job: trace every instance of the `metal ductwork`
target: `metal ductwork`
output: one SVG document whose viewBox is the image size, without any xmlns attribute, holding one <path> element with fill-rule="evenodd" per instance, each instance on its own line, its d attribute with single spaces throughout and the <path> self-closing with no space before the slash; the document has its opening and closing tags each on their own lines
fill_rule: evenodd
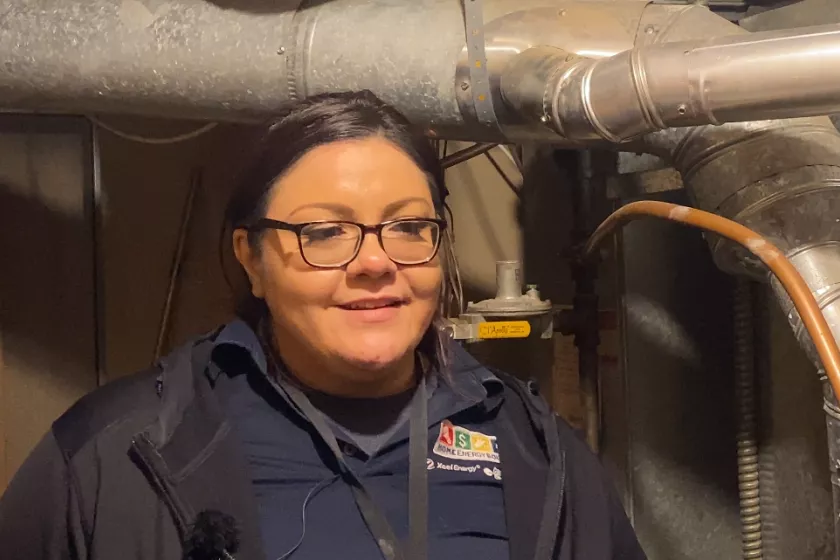
<svg viewBox="0 0 840 560">
<path fill-rule="evenodd" d="M 0 97 L 3 108 L 57 112 L 112 112 L 228 120 L 250 120 L 271 116 L 290 100 L 325 91 L 370 89 L 439 136 L 514 142 L 528 140 L 616 143 L 664 128 L 828 113 L 839 109 L 838 87 L 829 70 L 839 58 L 840 28 L 826 27 L 800 32 L 749 34 L 703 8 L 652 4 L 645 0 L 580 0 L 573 2 L 485 0 L 479 27 L 486 53 L 485 69 L 497 122 L 482 122 L 476 115 L 474 62 L 465 44 L 466 17 L 460 0 L 421 0 L 417 2 L 346 0 L 319 1 L 281 0 L 267 4 L 250 0 L 11 0 L 0 12 Z M 542 108 L 543 95 L 548 95 L 548 107 Z M 779 72 L 763 71 L 770 64 Z"/>
<path fill-rule="evenodd" d="M 326 91 L 370 89 L 438 137 L 499 142 L 541 141 L 645 152 L 664 158 L 679 171 L 697 206 L 740 221 L 767 237 L 791 255 L 821 301 L 836 335 L 840 336 L 840 311 L 834 309 L 840 287 L 840 208 L 840 136 L 828 118 L 812 116 L 840 111 L 840 25 L 751 34 L 700 6 L 654 4 L 644 0 L 583 0 L 563 2 L 532 0 L 486 0 L 480 13 L 456 0 L 421 0 L 407 3 L 394 0 L 279 0 L 269 3 L 246 0 L 9 0 L 0 11 L 0 105 L 3 109 L 73 113 L 106 112 L 245 121 L 270 117 L 291 100 Z M 747 256 L 713 239 L 716 260 L 726 271 L 758 270 Z M 809 348 L 810 342 L 784 293 L 777 290 L 802 343 Z M 467 37 L 479 37 L 482 48 L 477 54 L 468 47 Z M 482 83 L 491 99 L 477 93 Z"/>
<path fill-rule="evenodd" d="M 639 0 L 446 0 L 6 0 L 0 11 L 0 110 L 72 113 L 116 113 L 236 121 L 262 120 L 276 114 L 291 100 L 322 92 L 369 89 L 437 137 L 485 142 L 540 142 L 641 152 L 659 156 L 679 171 L 696 207 L 729 217 L 759 232 L 788 254 L 816 296 L 836 338 L 840 339 L 840 135 L 825 114 L 840 112 L 840 25 L 752 34 L 698 5 L 657 4 Z M 766 278 L 766 272 L 748 254 L 710 236 L 715 260 L 722 269 Z M 818 363 L 809 337 L 784 291 L 772 282 L 800 342 Z M 840 427 L 840 404 L 828 397 L 836 423 Z M 831 445 L 833 458 L 840 455 L 840 435 Z"/>
<path fill-rule="evenodd" d="M 751 34 L 699 5 L 654 4 L 646 0 L 471 0 L 467 7 L 459 0 L 302 0 L 10 0 L 0 10 L 0 107 L 12 111 L 123 113 L 241 121 L 270 117 L 291 100 L 326 91 L 369 89 L 401 110 L 433 136 L 496 142 L 540 141 L 652 153 L 674 165 L 698 207 L 730 217 L 758 231 L 791 255 L 820 300 L 836 336 L 840 337 L 840 243 L 840 167 L 840 135 L 825 114 L 840 112 L 840 25 Z M 724 270 L 764 274 L 748 256 L 713 238 L 714 257 Z M 809 349 L 811 344 L 784 292 L 776 289 L 801 342 Z M 465 38 L 480 39 L 481 51 L 471 51 Z"/>
</svg>

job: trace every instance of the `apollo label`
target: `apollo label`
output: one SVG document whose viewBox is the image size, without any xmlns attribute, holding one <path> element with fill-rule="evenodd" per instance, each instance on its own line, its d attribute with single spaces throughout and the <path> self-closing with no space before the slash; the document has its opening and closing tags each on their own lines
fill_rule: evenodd
<svg viewBox="0 0 840 560">
<path fill-rule="evenodd" d="M 452 459 L 475 461 L 487 461 L 495 463 L 500 463 L 496 437 L 469 430 L 465 428 L 453 425 L 450 421 L 446 420 L 441 423 L 440 433 L 433 449 L 434 453 L 440 456 Z"/>
</svg>

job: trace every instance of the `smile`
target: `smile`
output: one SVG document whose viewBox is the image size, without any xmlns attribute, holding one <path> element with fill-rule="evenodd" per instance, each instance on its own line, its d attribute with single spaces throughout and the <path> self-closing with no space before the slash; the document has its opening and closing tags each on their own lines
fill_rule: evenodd
<svg viewBox="0 0 840 560">
<path fill-rule="evenodd" d="M 407 304 L 406 300 L 398 298 L 378 298 L 374 299 L 368 299 L 358 300 L 337 306 L 346 310 L 357 311 L 372 310 L 386 308 L 395 308 Z"/>
</svg>

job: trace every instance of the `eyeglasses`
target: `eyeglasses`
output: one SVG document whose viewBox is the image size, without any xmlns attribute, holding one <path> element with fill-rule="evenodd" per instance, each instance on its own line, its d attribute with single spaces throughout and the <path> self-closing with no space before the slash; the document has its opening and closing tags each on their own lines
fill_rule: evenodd
<svg viewBox="0 0 840 560">
<path fill-rule="evenodd" d="M 370 233 L 376 234 L 380 245 L 387 256 L 394 262 L 401 265 L 417 265 L 424 264 L 432 260 L 438 252 L 442 232 L 446 226 L 446 221 L 438 219 L 406 218 L 393 220 L 370 226 L 359 223 L 346 221 L 319 221 L 294 224 L 266 218 L 262 218 L 247 228 L 250 232 L 271 229 L 293 231 L 297 236 L 301 254 L 306 263 L 317 268 L 339 268 L 348 264 L 358 256 L 364 237 Z"/>
</svg>

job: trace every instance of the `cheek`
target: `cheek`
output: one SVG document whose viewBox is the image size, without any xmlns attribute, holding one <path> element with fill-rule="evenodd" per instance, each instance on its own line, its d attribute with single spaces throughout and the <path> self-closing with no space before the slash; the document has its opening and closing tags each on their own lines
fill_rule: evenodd
<svg viewBox="0 0 840 560">
<path fill-rule="evenodd" d="M 336 291 L 342 280 L 342 270 L 314 270 L 310 268 L 302 269 L 279 262 L 266 263 L 264 268 L 265 298 L 275 319 L 291 321 L 297 323 L 301 322 L 306 314 L 314 310 L 319 310 L 330 305 Z"/>
<path fill-rule="evenodd" d="M 442 280 L 442 271 L 438 268 L 431 267 L 425 268 L 405 269 L 403 274 L 410 289 L 416 305 L 426 313 L 431 314 L 436 310 L 439 304 Z"/>
</svg>

